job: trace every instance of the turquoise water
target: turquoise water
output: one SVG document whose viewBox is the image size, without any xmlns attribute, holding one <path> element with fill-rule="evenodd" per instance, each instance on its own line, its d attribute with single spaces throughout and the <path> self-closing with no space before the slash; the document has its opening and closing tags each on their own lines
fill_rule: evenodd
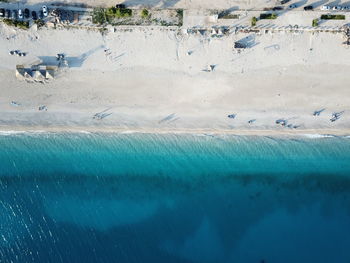
<svg viewBox="0 0 350 263">
<path fill-rule="evenodd" d="M 0 135 L 0 262 L 230 262 L 284 263 L 293 262 L 350 262 L 350 138 L 341 137 L 321 138 L 309 138 L 305 137 L 283 138 L 245 136 L 119 134 L 69 134 L 40 133 Z"/>
</svg>

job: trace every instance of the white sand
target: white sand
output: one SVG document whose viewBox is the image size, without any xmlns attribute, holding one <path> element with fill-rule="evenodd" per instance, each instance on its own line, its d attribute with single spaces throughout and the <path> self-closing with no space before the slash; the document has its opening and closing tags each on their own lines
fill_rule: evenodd
<svg viewBox="0 0 350 263">
<path fill-rule="evenodd" d="M 313 35 L 309 33 L 297 34 L 252 35 L 244 34 L 232 35 L 220 39 L 180 34 L 176 31 L 143 29 L 134 29 L 132 33 L 119 31 L 102 36 L 99 32 L 79 30 L 63 30 L 17 31 L 0 25 L 0 130 L 78 130 L 162 132 L 229 132 L 238 134 L 311 133 L 350 134 L 350 51 L 341 45 L 343 39 L 341 34 L 322 33 Z M 14 73 L 15 65 L 35 60 L 39 56 L 53 56 L 62 52 L 67 55 L 72 67 L 48 84 L 31 84 L 18 81 Z M 248 36 L 255 38 L 255 46 L 239 54 L 232 51 L 233 42 Z M 285 117 L 292 124 L 301 127 L 294 129 L 277 126 L 274 120 Z M 8 55 L 8 50 L 19 49 L 29 53 L 25 59 Z M 93 115 L 106 109 L 112 114 L 102 120 L 92 120 Z M 330 122 L 331 113 L 345 111 L 341 118 L 335 122 Z M 216 65 L 214 72 L 201 71 L 211 64 Z M 326 108 L 319 117 L 312 116 L 313 111 Z M 46 105 L 49 111 L 43 112 L 37 111 L 39 105 Z M 111 55 L 107 57 L 104 52 L 105 47 L 111 49 Z M 236 119 L 228 119 L 227 114 L 237 113 Z M 20 103 L 17 107 L 10 104 L 11 100 Z M 257 119 L 253 125 L 246 122 L 251 119 Z"/>
</svg>

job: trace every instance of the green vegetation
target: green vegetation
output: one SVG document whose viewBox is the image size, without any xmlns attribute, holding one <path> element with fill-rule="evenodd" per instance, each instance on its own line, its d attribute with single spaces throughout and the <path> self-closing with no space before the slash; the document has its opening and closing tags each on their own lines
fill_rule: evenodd
<svg viewBox="0 0 350 263">
<path fill-rule="evenodd" d="M 256 26 L 257 20 L 257 18 L 256 17 L 252 17 L 251 22 L 251 26 Z"/>
<path fill-rule="evenodd" d="M 103 24 L 107 22 L 107 18 L 105 9 L 101 8 L 95 8 L 93 11 L 92 18 L 92 22 L 96 24 Z"/>
<path fill-rule="evenodd" d="M 132 15 L 132 10 L 127 8 L 119 8 L 111 7 L 106 10 L 106 15 L 110 18 L 122 18 L 131 17 Z"/>
<path fill-rule="evenodd" d="M 268 14 L 260 14 L 260 19 L 276 19 L 277 18 L 277 14 L 275 13 L 270 13 Z"/>
<path fill-rule="evenodd" d="M 101 8 L 95 8 L 93 11 L 92 18 L 92 22 L 96 24 L 100 24 L 111 23 L 116 18 L 124 18 L 131 17 L 132 15 L 132 10 L 127 8 L 118 8 L 112 7 L 107 9 Z"/>
<path fill-rule="evenodd" d="M 218 18 L 222 19 L 239 19 L 239 15 L 237 14 L 227 14 Z"/>
<path fill-rule="evenodd" d="M 39 28 L 43 27 L 45 24 L 45 22 L 43 20 L 39 19 L 37 20 L 34 21 L 34 22 L 37 26 Z"/>
<path fill-rule="evenodd" d="M 147 9 L 138 10 L 134 14 L 131 9 L 125 8 L 118 8 L 113 7 L 109 8 L 95 8 L 92 13 L 92 23 L 100 25 L 105 25 L 110 24 L 114 26 L 121 25 L 147 25 L 154 24 L 164 26 L 183 26 L 183 9 L 171 10 L 171 18 L 169 21 L 161 19 L 156 19 L 158 13 L 156 12 L 151 14 L 151 10 Z M 166 10 L 166 14 L 168 14 L 170 10 Z M 159 12 L 162 14 L 165 12 Z"/>
<path fill-rule="evenodd" d="M 177 16 L 179 19 L 183 19 L 183 9 L 177 9 L 176 12 L 177 12 Z"/>
<path fill-rule="evenodd" d="M 29 22 L 27 21 L 17 21 L 17 24 L 14 25 L 17 26 L 19 28 L 24 29 L 28 29 L 29 27 Z"/>
<path fill-rule="evenodd" d="M 153 19 L 152 22 L 158 25 L 165 26 L 171 26 L 174 25 L 164 20 L 158 19 Z"/>
<path fill-rule="evenodd" d="M 149 17 L 150 15 L 148 10 L 147 9 L 143 9 L 141 13 L 141 17 L 144 19 L 150 18 Z"/>
<path fill-rule="evenodd" d="M 317 27 L 318 25 L 318 19 L 313 19 L 312 21 L 312 25 L 313 27 Z"/>
<path fill-rule="evenodd" d="M 10 19 L 4 19 L 3 21 L 6 25 L 10 26 L 14 26 L 14 21 Z"/>
<path fill-rule="evenodd" d="M 179 20 L 178 26 L 182 26 L 183 24 L 183 9 L 178 9 L 176 10 L 177 16 Z"/>
<path fill-rule="evenodd" d="M 171 26 L 171 24 L 163 20 L 160 20 L 160 25 L 163 26 Z"/>
<path fill-rule="evenodd" d="M 10 26 L 14 26 L 22 29 L 28 29 L 29 27 L 29 22 L 27 21 L 20 21 L 8 19 L 4 19 L 3 21 L 6 25 Z"/>
<path fill-rule="evenodd" d="M 229 13 L 232 11 L 226 10 L 223 11 L 218 14 L 218 19 L 239 19 L 240 16 L 237 14 L 233 14 Z"/>
<path fill-rule="evenodd" d="M 326 20 L 345 20 L 345 15 L 332 15 L 328 14 L 326 15 L 321 15 L 321 19 Z"/>
</svg>

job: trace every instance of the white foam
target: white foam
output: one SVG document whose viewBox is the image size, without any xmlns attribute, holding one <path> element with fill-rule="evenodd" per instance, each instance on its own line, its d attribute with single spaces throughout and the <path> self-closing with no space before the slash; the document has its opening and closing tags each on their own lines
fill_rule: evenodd
<svg viewBox="0 0 350 263">
<path fill-rule="evenodd" d="M 28 132 L 24 131 L 14 131 L 8 130 L 10 131 L 0 131 L 0 136 L 3 135 L 1 136 L 6 136 L 18 134 L 24 134 Z"/>
<path fill-rule="evenodd" d="M 78 131 L 78 133 L 87 134 L 93 134 L 91 132 L 83 130 L 79 130 L 81 131 Z"/>
<path fill-rule="evenodd" d="M 137 133 L 137 131 L 130 130 L 119 132 L 122 134 L 133 134 Z"/>
<path fill-rule="evenodd" d="M 324 134 L 304 134 L 302 135 L 308 138 L 314 139 L 325 138 L 330 138 L 335 137 L 334 135 Z"/>
<path fill-rule="evenodd" d="M 0 129 L 0 136 L 8 136 L 22 134 L 35 134 L 44 133 L 48 133 L 47 131 L 41 130 L 37 130 L 21 131 L 13 130 L 9 130 L 1 131 Z"/>
</svg>

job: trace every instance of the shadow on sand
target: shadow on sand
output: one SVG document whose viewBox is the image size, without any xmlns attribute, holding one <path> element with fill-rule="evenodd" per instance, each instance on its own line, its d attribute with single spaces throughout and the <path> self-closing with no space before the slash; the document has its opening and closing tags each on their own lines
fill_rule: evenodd
<svg viewBox="0 0 350 263">
<path fill-rule="evenodd" d="M 87 58 L 99 50 L 104 48 L 103 44 L 99 46 L 94 48 L 84 53 L 79 56 L 75 57 L 71 57 L 67 56 L 65 58 L 67 62 L 69 67 L 73 68 L 74 67 L 81 67 Z M 53 65 L 58 64 L 57 57 L 55 56 L 39 56 L 39 59 L 45 64 Z"/>
</svg>

